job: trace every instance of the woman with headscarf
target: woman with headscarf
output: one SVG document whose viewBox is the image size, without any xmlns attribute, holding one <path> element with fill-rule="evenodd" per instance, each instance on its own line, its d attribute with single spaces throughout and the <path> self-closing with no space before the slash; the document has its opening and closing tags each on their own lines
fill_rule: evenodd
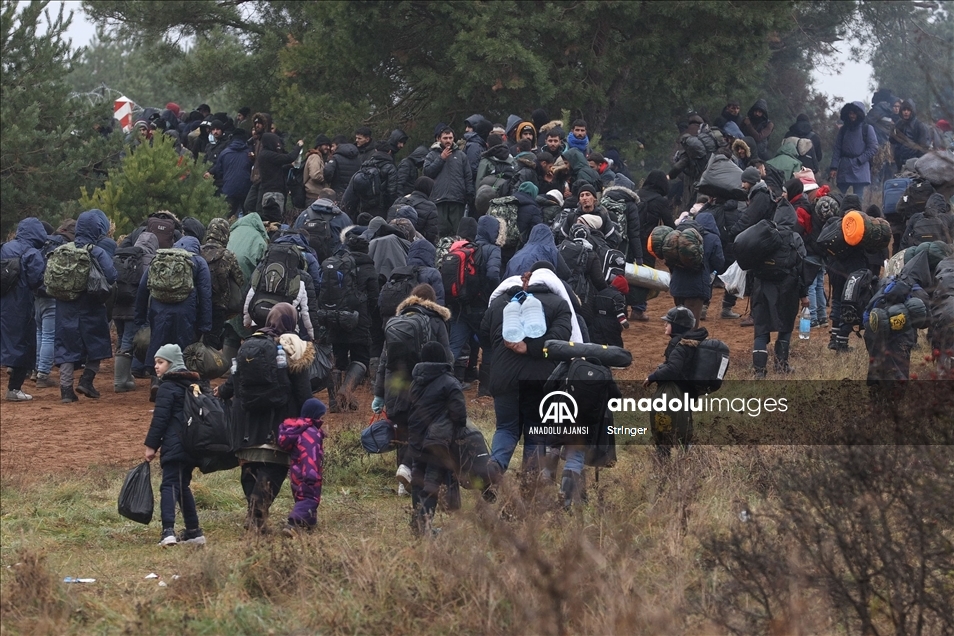
<svg viewBox="0 0 954 636">
<path fill-rule="evenodd" d="M 270 310 L 265 325 L 244 342 L 237 355 L 237 360 L 246 362 L 236 365 L 227 381 L 216 389 L 216 395 L 223 399 L 235 398 L 232 403 L 232 423 L 242 435 L 241 449 L 236 453 L 241 467 L 241 482 L 248 506 L 245 528 L 265 533 L 269 509 L 280 490 L 288 471 L 288 455 L 277 446 L 278 427 L 287 418 L 297 417 L 304 403 L 312 396 L 308 371 L 316 353 L 312 344 L 301 340 L 295 332 L 298 325 L 298 313 L 289 303 L 279 303 Z M 261 379 L 243 370 L 255 368 L 256 360 L 275 355 L 278 367 L 274 387 L 260 384 Z M 252 404 L 251 396 L 268 392 L 279 401 L 284 398 L 283 405 L 272 402 L 268 408 L 261 408 L 258 403 Z M 286 366 L 282 366 L 278 354 L 279 344 L 286 359 Z M 271 359 L 266 359 L 264 364 L 271 365 Z"/>
</svg>

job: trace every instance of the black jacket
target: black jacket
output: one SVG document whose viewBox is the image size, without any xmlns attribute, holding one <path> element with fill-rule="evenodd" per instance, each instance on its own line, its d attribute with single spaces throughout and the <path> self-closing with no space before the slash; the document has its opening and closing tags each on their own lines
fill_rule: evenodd
<svg viewBox="0 0 954 636">
<path fill-rule="evenodd" d="M 648 376 L 650 381 L 655 383 L 674 382 L 693 399 L 698 396 L 698 391 L 689 379 L 694 362 L 697 349 L 700 343 L 708 338 L 708 331 L 701 327 L 689 331 L 680 336 L 676 335 L 672 336 L 665 350 L 665 362 L 661 364 Z"/>
<path fill-rule="evenodd" d="M 397 185 L 397 172 L 394 166 L 393 159 L 390 154 L 379 151 L 373 151 L 361 165 L 361 167 L 368 166 L 377 168 L 380 174 L 381 184 L 381 195 L 379 200 L 375 203 L 361 201 L 357 194 L 353 190 L 352 186 L 353 180 L 348 186 L 341 200 L 341 209 L 355 219 L 358 213 L 365 212 L 382 217 L 397 197 L 396 191 Z"/>
<path fill-rule="evenodd" d="M 638 204 L 639 198 L 637 193 L 630 189 L 620 186 L 610 186 L 604 190 L 602 195 L 604 199 L 608 197 L 617 201 L 625 202 L 626 208 L 624 213 L 626 225 L 626 242 L 620 244 L 618 249 L 622 251 L 627 261 L 642 264 L 643 260 L 642 242 L 642 229 Z"/>
<path fill-rule="evenodd" d="M 396 181 L 396 188 L 397 196 L 403 196 L 413 192 L 416 181 L 419 177 L 428 149 L 426 146 L 419 146 L 407 157 L 400 162 L 397 168 Z"/>
<path fill-rule="evenodd" d="M 772 220 L 775 212 L 775 202 L 769 187 L 763 180 L 754 185 L 749 192 L 748 203 L 736 222 L 729 230 L 729 236 L 733 241 L 743 231 L 753 226 L 763 219 Z"/>
<path fill-rule="evenodd" d="M 664 173 L 660 171 L 652 171 L 642 186 L 637 192 L 640 202 L 639 206 L 640 228 L 640 242 L 644 246 L 653 229 L 661 223 L 669 227 L 676 227 L 672 215 L 672 206 L 667 198 L 668 192 L 668 183 Z"/>
<path fill-rule="evenodd" d="M 339 145 L 334 155 L 325 163 L 324 174 L 325 181 L 340 197 L 344 194 L 353 176 L 361 166 L 361 161 L 357 147 L 353 144 L 348 143 Z"/>
<path fill-rule="evenodd" d="M 285 169 L 296 160 L 301 151 L 300 147 L 296 146 L 294 151 L 286 153 L 266 148 L 263 143 L 257 157 L 260 175 L 260 192 L 286 192 L 285 177 Z"/>
<path fill-rule="evenodd" d="M 184 405 L 185 395 L 190 385 L 200 381 L 197 373 L 183 370 L 167 372 L 160 381 L 151 423 L 144 443 L 147 447 L 160 450 L 160 465 L 164 466 L 171 462 L 192 462 L 191 457 L 185 452 L 181 440 L 181 434 L 184 429 Z"/>
<path fill-rule="evenodd" d="M 416 230 L 428 241 L 436 245 L 439 238 L 440 224 L 436 205 L 422 192 L 414 190 L 412 192 L 397 199 L 388 211 L 388 215 L 399 207 L 405 205 L 413 207 L 417 213 L 417 219 L 414 224 Z"/>
<path fill-rule="evenodd" d="M 459 435 L 466 425 L 466 403 L 460 383 L 455 377 L 450 363 L 430 362 L 421 362 L 414 367 L 412 374 L 413 380 L 410 390 L 411 409 L 408 420 L 409 428 L 409 445 L 413 456 L 420 457 L 423 450 L 427 461 L 435 460 L 449 468 L 454 468 L 449 461 L 451 444 Z"/>
</svg>

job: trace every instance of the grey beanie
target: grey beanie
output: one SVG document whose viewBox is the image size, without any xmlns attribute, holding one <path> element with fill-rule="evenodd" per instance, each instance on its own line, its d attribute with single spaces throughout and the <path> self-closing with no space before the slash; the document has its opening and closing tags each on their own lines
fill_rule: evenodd
<svg viewBox="0 0 954 636">
<path fill-rule="evenodd" d="M 170 362 L 170 367 L 167 372 L 172 371 L 183 371 L 187 370 L 184 361 L 182 352 L 178 344 L 165 344 L 157 350 L 154 357 L 166 360 Z"/>
<path fill-rule="evenodd" d="M 745 169 L 742 173 L 741 178 L 742 183 L 748 183 L 754 185 L 761 181 L 761 176 L 757 168 L 750 166 Z"/>
</svg>

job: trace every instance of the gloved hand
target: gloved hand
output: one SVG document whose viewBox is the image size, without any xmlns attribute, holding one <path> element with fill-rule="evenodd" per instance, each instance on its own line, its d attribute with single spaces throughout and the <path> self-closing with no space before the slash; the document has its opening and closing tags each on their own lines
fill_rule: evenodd
<svg viewBox="0 0 954 636">
<path fill-rule="evenodd" d="M 384 397 L 375 396 L 372 402 L 371 408 L 374 413 L 380 413 L 383 411 L 385 404 Z"/>
<path fill-rule="evenodd" d="M 624 276 L 618 275 L 611 281 L 611 285 L 616 289 L 622 294 L 624 295 L 628 294 L 630 290 L 630 286 L 628 282 Z"/>
</svg>

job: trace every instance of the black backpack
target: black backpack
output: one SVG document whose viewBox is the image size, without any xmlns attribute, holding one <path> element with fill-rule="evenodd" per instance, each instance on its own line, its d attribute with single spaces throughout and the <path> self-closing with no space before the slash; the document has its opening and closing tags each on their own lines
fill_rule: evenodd
<svg viewBox="0 0 954 636">
<path fill-rule="evenodd" d="M 720 340 L 706 339 L 698 344 L 688 379 L 700 393 L 711 393 L 717 391 L 721 388 L 729 364 L 730 350 L 727 344 Z"/>
<path fill-rule="evenodd" d="M 286 175 L 286 189 L 289 193 L 290 198 L 293 206 L 298 209 L 304 208 L 307 200 L 303 177 L 304 167 L 304 161 L 299 168 L 290 167 Z"/>
<path fill-rule="evenodd" d="M 418 277 L 421 266 L 406 266 L 394 269 L 382 289 L 378 304 L 380 315 L 385 318 L 394 316 L 399 305 L 410 296 L 413 289 L 418 283 Z"/>
<path fill-rule="evenodd" d="M 761 280 L 771 282 L 780 282 L 789 276 L 800 272 L 801 257 L 796 249 L 793 230 L 780 229 L 781 245 L 769 257 L 765 259 L 754 268 L 754 275 Z"/>
<path fill-rule="evenodd" d="M 277 361 L 277 345 L 272 338 L 257 332 L 243 342 L 236 355 L 236 373 L 238 377 L 240 404 L 245 411 L 266 412 L 284 408 L 287 403 L 291 385 L 286 369 L 279 368 Z"/>
<path fill-rule="evenodd" d="M 249 307 L 249 314 L 253 322 L 259 326 L 264 326 L 269 312 L 275 305 L 282 302 L 293 303 L 298 299 L 301 280 L 300 269 L 303 264 L 303 258 L 298 246 L 290 244 L 279 244 L 271 243 L 268 248 L 264 257 L 252 274 L 251 287 L 254 291 Z"/>
<path fill-rule="evenodd" d="M 116 302 L 120 305 L 130 305 L 134 303 L 138 292 L 139 285 L 145 270 L 143 262 L 144 250 L 140 247 L 130 247 L 118 248 L 113 257 L 113 263 L 117 273 L 116 287 L 117 291 Z"/>
<path fill-rule="evenodd" d="M 608 408 L 608 400 L 622 396 L 610 369 L 597 360 L 586 357 L 578 357 L 568 361 L 560 362 L 548 378 L 544 390 L 548 392 L 553 391 L 564 391 L 573 397 L 577 407 L 577 413 L 572 426 L 584 426 L 587 431 L 585 443 L 587 451 L 585 461 L 588 466 L 609 467 L 616 463 L 615 436 L 610 432 L 614 417 Z"/>
<path fill-rule="evenodd" d="M 441 261 L 440 270 L 446 299 L 462 305 L 468 305 L 480 303 L 486 304 L 486 295 L 483 288 L 483 264 L 481 247 L 466 240 L 460 240 L 453 243 Z"/>
<path fill-rule="evenodd" d="M 868 268 L 855 271 L 848 276 L 843 290 L 841 317 L 844 323 L 854 326 L 862 325 L 863 315 L 877 288 L 878 280 Z"/>
<path fill-rule="evenodd" d="M 321 308 L 327 310 L 354 310 L 363 299 L 359 294 L 357 287 L 357 265 L 353 256 L 346 251 L 340 251 L 322 262 L 319 281 L 320 289 L 318 296 L 318 302 Z"/>
<path fill-rule="evenodd" d="M 305 220 L 302 226 L 309 234 L 309 243 L 320 263 L 331 256 L 335 243 L 333 230 L 330 222 L 337 216 L 331 202 L 326 199 L 319 199 L 307 210 Z"/>
<path fill-rule="evenodd" d="M 913 246 L 928 242 L 939 241 L 950 243 L 951 239 L 948 228 L 941 219 L 936 216 L 927 216 L 922 212 L 914 218 L 910 228 L 906 233 L 902 241 L 902 245 Z"/>
<path fill-rule="evenodd" d="M 0 260 L 0 296 L 4 296 L 14 289 L 18 283 L 20 272 L 20 256 Z"/>
<path fill-rule="evenodd" d="M 374 209 L 381 206 L 381 198 L 383 193 L 381 172 L 378 167 L 367 162 L 352 176 L 352 186 L 354 194 L 358 196 L 362 209 Z"/>
<path fill-rule="evenodd" d="M 239 464 L 233 455 L 237 445 L 233 437 L 231 422 L 231 411 L 227 403 L 208 393 L 203 393 L 198 384 L 192 384 L 186 392 L 184 402 L 184 421 L 181 442 L 186 453 L 191 456 L 203 473 L 224 470 Z M 230 455 L 234 463 L 228 467 Z"/>
<path fill-rule="evenodd" d="M 429 317 L 417 311 L 409 311 L 389 319 L 384 329 L 385 341 L 385 348 L 387 355 L 387 368 L 392 371 L 396 370 L 404 366 L 409 370 L 420 361 L 420 357 L 423 346 L 428 342 L 433 340 Z"/>
<path fill-rule="evenodd" d="M 593 290 L 592 284 L 587 275 L 587 263 L 590 252 L 579 240 L 565 240 L 560 245 L 558 249 L 570 270 L 570 274 L 567 280 L 574 292 L 580 300 L 581 304 L 587 304 L 592 296 Z"/>
<path fill-rule="evenodd" d="M 924 179 L 914 179 L 908 186 L 901 197 L 897 202 L 894 211 L 904 219 L 908 219 L 918 212 L 923 212 L 927 202 L 931 195 L 935 193 L 935 189 L 931 183 Z"/>
</svg>

